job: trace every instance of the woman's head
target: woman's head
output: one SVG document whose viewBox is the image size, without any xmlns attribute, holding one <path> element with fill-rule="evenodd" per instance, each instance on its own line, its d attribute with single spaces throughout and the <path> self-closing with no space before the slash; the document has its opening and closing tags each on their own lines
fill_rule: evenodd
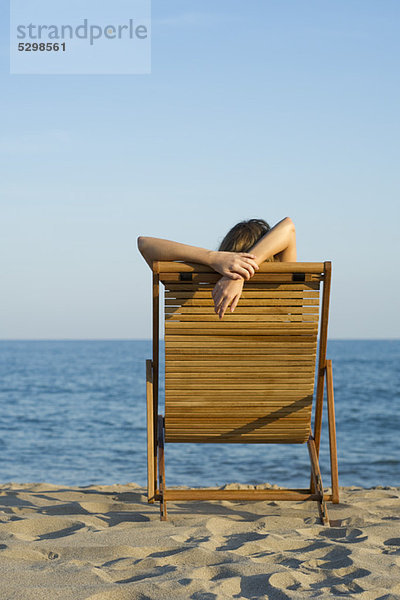
<svg viewBox="0 0 400 600">
<path fill-rule="evenodd" d="M 268 223 L 262 219 L 252 219 L 240 222 L 233 227 L 225 236 L 220 245 L 219 249 L 220 251 L 241 252 L 247 252 L 271 229 Z M 274 260 L 273 258 L 268 260 Z"/>
</svg>

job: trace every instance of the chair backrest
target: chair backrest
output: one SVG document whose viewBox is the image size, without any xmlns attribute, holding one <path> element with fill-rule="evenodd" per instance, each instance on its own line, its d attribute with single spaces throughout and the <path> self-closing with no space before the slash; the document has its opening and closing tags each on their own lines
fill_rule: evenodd
<svg viewBox="0 0 400 600">
<path fill-rule="evenodd" d="M 330 275 L 330 263 L 264 263 L 252 279 L 245 283 L 241 299 L 234 313 L 227 312 L 221 321 L 214 312 L 212 289 L 220 275 L 200 265 L 174 262 L 158 262 L 153 264 L 153 271 L 165 287 L 165 434 L 167 442 L 250 443 L 305 443 L 310 435 L 319 324 L 320 328 L 319 373 L 325 366 Z M 320 302 L 320 282 L 325 284 L 321 319 Z M 322 403 L 323 388 L 317 392 L 317 402 Z"/>
</svg>

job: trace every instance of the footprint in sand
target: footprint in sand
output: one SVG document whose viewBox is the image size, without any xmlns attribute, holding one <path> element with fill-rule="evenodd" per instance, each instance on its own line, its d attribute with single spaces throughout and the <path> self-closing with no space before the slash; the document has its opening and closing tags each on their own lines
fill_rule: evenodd
<svg viewBox="0 0 400 600">
<path fill-rule="evenodd" d="M 385 554 L 396 555 L 400 555 L 400 538 L 391 538 L 384 541 L 384 545 L 390 547 L 387 549 L 383 550 L 384 555 Z"/>
<path fill-rule="evenodd" d="M 82 528 L 86 527 L 84 523 L 59 517 L 54 517 L 46 516 L 33 519 L 25 519 L 9 523 L 9 531 L 18 539 L 29 541 L 38 540 L 55 539 L 71 535 L 75 533 Z"/>
<path fill-rule="evenodd" d="M 320 532 L 320 536 L 339 541 L 342 543 L 356 543 L 365 542 L 368 538 L 362 530 L 343 527 L 338 528 L 331 528 Z"/>
</svg>

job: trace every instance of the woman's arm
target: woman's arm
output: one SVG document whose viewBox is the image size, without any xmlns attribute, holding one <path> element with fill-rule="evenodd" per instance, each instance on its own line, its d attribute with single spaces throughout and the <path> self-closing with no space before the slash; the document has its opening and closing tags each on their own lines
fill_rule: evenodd
<svg viewBox="0 0 400 600">
<path fill-rule="evenodd" d="M 275 256 L 280 262 L 295 262 L 297 259 L 295 226 L 292 220 L 288 216 L 276 225 L 259 240 L 251 249 L 251 253 L 254 255 L 256 263 L 259 265 L 267 259 Z M 233 312 L 239 301 L 243 287 L 243 280 L 241 282 L 233 282 L 223 276 L 214 287 L 213 294 L 215 312 L 218 314 L 221 320 L 230 304 L 230 311 Z"/>
<path fill-rule="evenodd" d="M 184 261 L 204 264 L 225 276 L 231 279 L 249 279 L 258 268 L 254 255 L 249 253 L 242 253 L 213 251 L 168 240 L 157 238 L 140 236 L 138 239 L 138 248 L 151 268 L 153 261 Z"/>
<path fill-rule="evenodd" d="M 295 262 L 297 259 L 295 226 L 292 220 L 288 216 L 276 225 L 257 242 L 251 249 L 251 253 L 255 255 L 255 260 L 259 266 L 265 260 L 274 256 L 281 262 Z"/>
</svg>

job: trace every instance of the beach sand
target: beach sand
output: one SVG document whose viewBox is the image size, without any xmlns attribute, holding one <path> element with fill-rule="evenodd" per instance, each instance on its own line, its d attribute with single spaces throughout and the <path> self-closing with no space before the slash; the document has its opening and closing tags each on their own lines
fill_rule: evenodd
<svg viewBox="0 0 400 600">
<path fill-rule="evenodd" d="M 169 503 L 169 522 L 160 522 L 158 504 L 148 506 L 143 488 L 134 484 L 109 486 L 65 487 L 47 484 L 12 484 L 0 485 L 0 600 L 7 600 L 170 600 L 269 599 L 336 598 L 349 597 L 364 600 L 387 600 L 400 598 L 400 488 L 342 488 L 340 505 L 329 505 L 332 528 L 319 525 L 316 503 L 310 502 L 185 502 Z"/>
</svg>

